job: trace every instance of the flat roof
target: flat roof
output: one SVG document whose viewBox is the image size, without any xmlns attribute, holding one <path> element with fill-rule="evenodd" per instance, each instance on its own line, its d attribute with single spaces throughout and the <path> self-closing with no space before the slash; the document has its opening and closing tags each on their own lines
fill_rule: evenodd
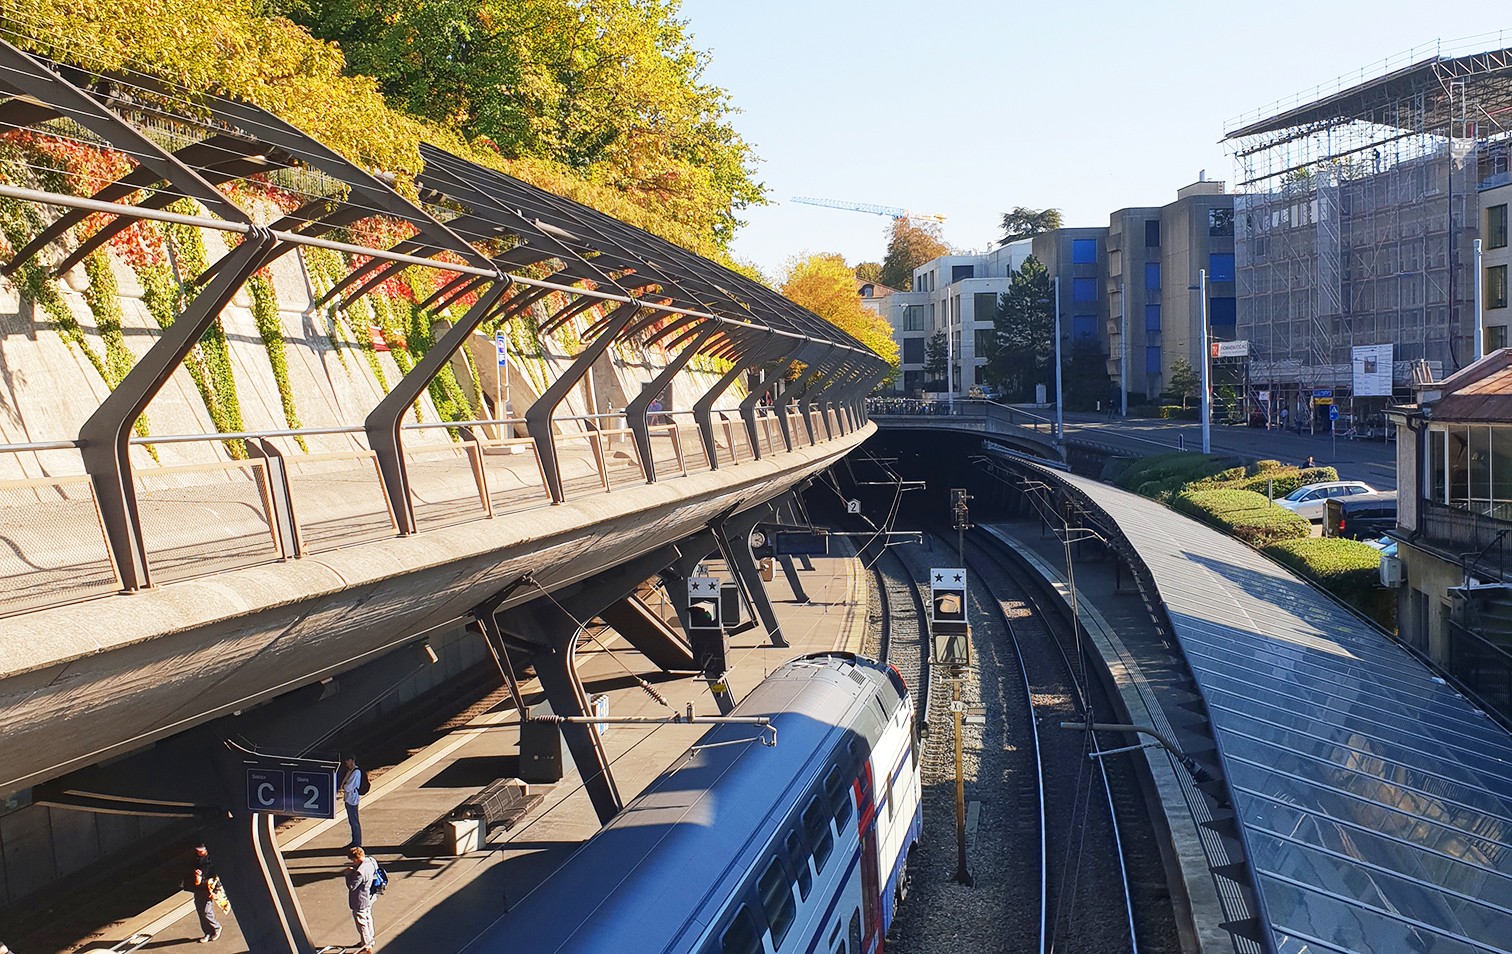
<svg viewBox="0 0 1512 954">
<path fill-rule="evenodd" d="M 1472 81 L 1495 98 L 1512 104 L 1512 47 L 1465 56 L 1453 57 L 1436 56 L 1421 60 L 1334 93 L 1244 125 L 1225 134 L 1225 141 L 1310 126 L 1321 128 L 1356 121 L 1407 129 L 1404 118 L 1415 128 L 1431 129 L 1446 128 L 1451 118 L 1450 80 Z M 1420 117 L 1416 113 L 1404 115 L 1395 108 L 1400 101 L 1423 94 L 1426 112 Z"/>
</svg>

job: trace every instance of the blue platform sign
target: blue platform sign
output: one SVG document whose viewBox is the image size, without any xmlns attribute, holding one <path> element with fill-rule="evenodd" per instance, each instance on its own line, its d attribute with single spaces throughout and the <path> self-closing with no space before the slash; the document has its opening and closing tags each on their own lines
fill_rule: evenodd
<svg viewBox="0 0 1512 954">
<path fill-rule="evenodd" d="M 507 364 L 508 354 L 508 342 L 504 332 L 497 332 L 495 336 L 495 341 L 497 357 L 497 364 L 502 367 Z"/>
<path fill-rule="evenodd" d="M 1332 422 L 1338 420 L 1339 416 L 1339 409 L 1337 405 L 1330 405 L 1329 410 L 1329 418 Z"/>
<path fill-rule="evenodd" d="M 247 789 L 247 807 L 251 812 L 326 819 L 335 818 L 336 788 L 335 769 L 306 764 L 310 767 L 288 767 L 250 766 L 246 769 Z"/>
</svg>

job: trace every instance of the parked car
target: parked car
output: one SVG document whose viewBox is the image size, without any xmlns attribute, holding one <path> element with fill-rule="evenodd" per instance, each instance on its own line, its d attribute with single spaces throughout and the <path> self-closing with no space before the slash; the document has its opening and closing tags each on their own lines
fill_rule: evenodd
<svg viewBox="0 0 1512 954">
<path fill-rule="evenodd" d="M 1326 499 L 1376 493 L 1376 489 L 1365 483 L 1357 481 L 1331 481 L 1308 484 L 1298 488 L 1274 503 L 1305 517 L 1312 522 L 1320 522 L 1324 516 L 1324 507 Z"/>
<path fill-rule="evenodd" d="M 1397 492 L 1391 491 L 1330 498 L 1325 503 L 1325 516 L 1322 528 L 1322 536 L 1361 540 L 1371 540 L 1396 527 L 1398 511 Z"/>
</svg>

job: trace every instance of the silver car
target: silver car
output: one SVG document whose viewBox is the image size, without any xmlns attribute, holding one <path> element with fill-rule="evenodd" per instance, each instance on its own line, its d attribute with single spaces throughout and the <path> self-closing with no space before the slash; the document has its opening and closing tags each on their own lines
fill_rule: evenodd
<svg viewBox="0 0 1512 954">
<path fill-rule="evenodd" d="M 1323 520 L 1325 501 L 1331 497 L 1350 496 L 1376 492 L 1375 488 L 1365 483 L 1357 481 L 1330 481 L 1310 484 L 1298 488 L 1274 503 L 1302 516 L 1315 523 Z"/>
</svg>

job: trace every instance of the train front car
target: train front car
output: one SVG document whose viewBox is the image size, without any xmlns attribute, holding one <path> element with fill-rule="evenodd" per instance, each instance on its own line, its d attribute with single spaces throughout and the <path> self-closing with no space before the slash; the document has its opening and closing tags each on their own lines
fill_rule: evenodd
<svg viewBox="0 0 1512 954">
<path fill-rule="evenodd" d="M 919 837 L 921 821 L 919 766 L 913 705 L 902 679 L 889 667 L 846 653 L 803 656 L 778 668 L 751 692 L 732 714 L 771 717 L 777 733 L 776 746 L 761 745 L 756 725 L 716 725 L 558 870 L 468 946 L 468 952 L 758 954 L 867 954 L 880 950 L 905 880 L 907 856 Z"/>
</svg>

